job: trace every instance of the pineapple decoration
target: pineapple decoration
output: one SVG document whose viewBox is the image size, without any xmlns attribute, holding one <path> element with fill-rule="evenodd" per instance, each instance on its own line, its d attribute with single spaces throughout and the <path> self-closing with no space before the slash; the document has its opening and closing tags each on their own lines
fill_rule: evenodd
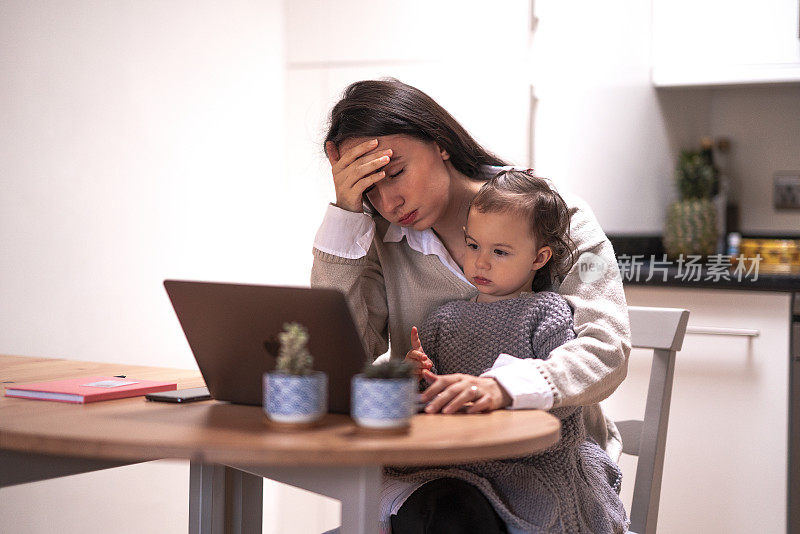
<svg viewBox="0 0 800 534">
<path fill-rule="evenodd" d="M 682 151 L 676 171 L 676 178 L 680 199 L 669 206 L 663 239 L 665 250 L 670 257 L 693 255 L 707 256 L 715 253 L 718 235 L 716 209 L 711 200 L 717 186 L 716 172 L 712 164 L 704 153 L 699 151 Z"/>
<path fill-rule="evenodd" d="M 276 370 L 285 373 L 293 375 L 307 375 L 312 372 L 313 358 L 307 348 L 307 345 L 309 337 L 307 329 L 299 323 L 293 322 L 284 324 L 284 330 L 278 334 L 280 345 L 279 353 L 276 363 Z"/>
</svg>

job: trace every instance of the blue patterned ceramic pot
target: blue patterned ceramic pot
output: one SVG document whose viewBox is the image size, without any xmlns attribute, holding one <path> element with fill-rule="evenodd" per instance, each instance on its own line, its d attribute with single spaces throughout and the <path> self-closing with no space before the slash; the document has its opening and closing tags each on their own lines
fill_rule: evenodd
<svg viewBox="0 0 800 534">
<path fill-rule="evenodd" d="M 380 429 L 395 428 L 408 426 L 411 417 L 416 411 L 416 400 L 418 396 L 416 377 L 400 379 L 367 378 L 362 374 L 356 374 L 352 380 L 351 405 L 351 415 L 356 423 L 363 427 Z"/>
<path fill-rule="evenodd" d="M 271 372 L 263 374 L 263 400 L 265 413 L 273 421 L 283 423 L 309 423 L 321 418 L 327 411 L 328 387 L 327 374 L 317 371 L 307 375 L 295 375 L 279 372 Z"/>
</svg>

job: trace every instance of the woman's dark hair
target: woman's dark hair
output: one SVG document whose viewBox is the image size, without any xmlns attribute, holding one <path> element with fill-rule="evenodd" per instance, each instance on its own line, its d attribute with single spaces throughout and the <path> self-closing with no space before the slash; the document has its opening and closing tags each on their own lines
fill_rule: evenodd
<svg viewBox="0 0 800 534">
<path fill-rule="evenodd" d="M 537 271 L 532 284 L 533 291 L 540 291 L 551 286 L 553 280 L 562 280 L 576 260 L 576 247 L 569 235 L 570 227 L 570 217 L 567 206 L 562 198 L 546 179 L 534 175 L 532 169 L 527 170 L 503 170 L 485 183 L 472 201 L 470 208 L 483 213 L 515 213 L 527 219 L 538 247 L 550 246 L 553 252 L 552 258 L 541 268 Z"/>
<path fill-rule="evenodd" d="M 346 88 L 341 99 L 331 110 L 329 126 L 323 147 L 330 141 L 339 147 L 341 142 L 349 138 L 372 137 L 400 134 L 408 135 L 422 141 L 434 141 L 449 154 L 451 163 L 460 173 L 477 180 L 481 177 L 481 166 L 486 165 L 504 166 L 508 164 L 481 146 L 467 132 L 448 112 L 422 91 L 393 78 L 370 80 L 355 82 Z"/>
</svg>

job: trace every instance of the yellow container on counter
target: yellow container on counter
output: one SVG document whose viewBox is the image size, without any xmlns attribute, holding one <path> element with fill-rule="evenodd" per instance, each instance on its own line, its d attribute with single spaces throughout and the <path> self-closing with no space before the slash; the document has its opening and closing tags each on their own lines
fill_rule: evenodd
<svg viewBox="0 0 800 534">
<path fill-rule="evenodd" d="M 744 257 L 744 261 L 748 264 L 752 263 L 752 259 L 760 255 L 761 259 L 759 270 L 766 272 L 797 272 L 800 268 L 800 240 L 780 239 L 742 238 L 740 245 L 740 255 Z"/>
</svg>

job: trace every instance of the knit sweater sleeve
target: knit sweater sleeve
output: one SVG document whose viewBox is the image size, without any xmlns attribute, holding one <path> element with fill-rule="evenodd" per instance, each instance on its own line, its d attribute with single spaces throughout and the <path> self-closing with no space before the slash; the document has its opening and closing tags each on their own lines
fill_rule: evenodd
<svg viewBox="0 0 800 534">
<path fill-rule="evenodd" d="M 546 360 L 554 349 L 575 338 L 573 327 L 572 312 L 566 300 L 558 294 L 550 292 L 545 292 L 537 295 L 537 305 L 543 307 L 543 320 L 538 323 L 532 333 L 531 344 L 535 358 Z"/>
<path fill-rule="evenodd" d="M 368 354 L 376 357 L 388 351 L 388 309 L 383 272 L 374 243 L 373 243 L 364 257 L 352 259 L 346 258 L 322 251 L 315 247 L 312 252 L 314 256 L 311 275 L 311 286 L 338 289 L 343 292 L 350 306 L 357 330 L 365 344 Z"/>
<path fill-rule="evenodd" d="M 558 290 L 574 311 L 574 328 L 576 337 L 553 349 L 548 359 L 532 361 L 550 384 L 554 397 L 553 407 L 595 404 L 608 397 L 625 378 L 630 347 L 630 330 L 626 303 L 613 249 L 591 210 L 582 200 L 564 195 L 571 212 L 571 236 L 577 247 L 578 260 L 562 281 Z"/>
</svg>

